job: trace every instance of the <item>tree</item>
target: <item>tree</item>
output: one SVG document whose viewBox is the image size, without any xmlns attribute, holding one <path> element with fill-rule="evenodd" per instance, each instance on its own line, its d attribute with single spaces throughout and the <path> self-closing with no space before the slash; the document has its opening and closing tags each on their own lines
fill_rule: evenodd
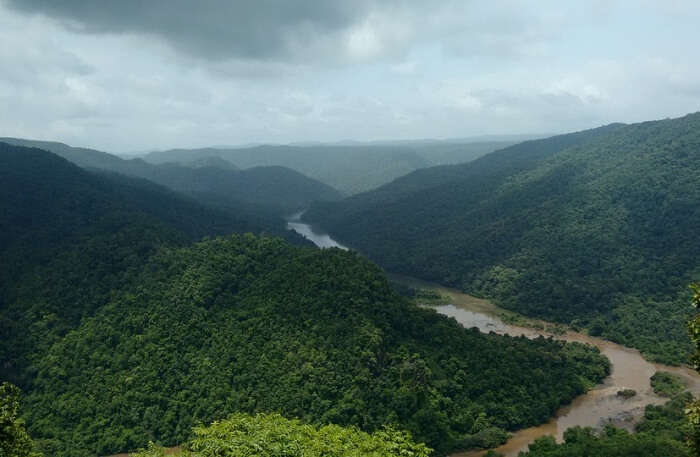
<svg viewBox="0 0 700 457">
<path fill-rule="evenodd" d="M 348 457 L 357 456 L 380 457 L 429 457 L 431 450 L 423 444 L 415 443 L 409 433 L 387 427 L 370 434 L 361 431 L 354 427 L 343 427 L 335 425 L 316 426 L 303 423 L 294 419 L 287 419 L 278 414 L 264 414 L 252 415 L 237 413 L 222 421 L 217 421 L 206 427 L 195 427 L 194 436 L 186 446 L 190 450 L 183 450 L 176 456 L 183 457 L 249 456 L 268 457 L 286 456 L 291 457 Z M 135 457 L 161 457 L 165 455 L 163 448 L 150 443 L 148 448 L 136 454 Z"/>
<path fill-rule="evenodd" d="M 19 408 L 20 390 L 15 386 L 7 382 L 0 384 L 0 456 L 5 457 L 39 457 L 40 454 L 34 451 L 34 445 L 24 426 L 24 422 L 19 417 Z"/>
</svg>

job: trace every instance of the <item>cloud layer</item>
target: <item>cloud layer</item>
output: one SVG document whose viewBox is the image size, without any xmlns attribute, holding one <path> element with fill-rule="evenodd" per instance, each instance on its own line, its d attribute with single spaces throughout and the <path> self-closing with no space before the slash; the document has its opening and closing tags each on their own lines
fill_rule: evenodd
<svg viewBox="0 0 700 457">
<path fill-rule="evenodd" d="M 97 1 L 61 0 L 0 0 L 0 103 L 9 108 L 0 112 L 1 135 L 53 139 L 118 151 L 176 146 L 317 140 L 459 137 L 484 134 L 560 132 L 616 121 L 632 121 L 681 115 L 700 107 L 700 85 L 697 81 L 700 7 L 695 1 L 656 2 L 615 0 L 580 2 L 505 0 L 501 1 L 295 0 L 222 1 L 148 0 Z"/>
</svg>

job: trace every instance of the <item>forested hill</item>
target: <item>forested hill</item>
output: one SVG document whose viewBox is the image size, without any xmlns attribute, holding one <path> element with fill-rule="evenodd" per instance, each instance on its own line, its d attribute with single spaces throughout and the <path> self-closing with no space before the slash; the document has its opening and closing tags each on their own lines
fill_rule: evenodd
<svg viewBox="0 0 700 457">
<path fill-rule="evenodd" d="M 424 442 L 441 454 L 460 448 L 494 445 L 505 440 L 505 430 L 543 422 L 561 405 L 607 375 L 607 364 L 596 349 L 542 338 L 536 340 L 482 334 L 428 309 L 419 308 L 395 294 L 380 269 L 354 253 L 333 249 L 296 248 L 280 240 L 249 235 L 220 238 L 181 248 L 160 250 L 142 269 L 133 284 L 113 293 L 97 313 L 48 349 L 34 362 L 35 379 L 27 399 L 27 424 L 32 435 L 49 455 L 70 457 L 102 455 L 138 448 L 153 440 L 169 446 L 187 440 L 192 426 L 225 418 L 235 412 L 275 412 L 316 424 L 355 425 L 370 433 L 387 424 L 410 431 L 417 442 Z"/>
<path fill-rule="evenodd" d="M 53 152 L 84 168 L 106 170 L 149 180 L 190 196 L 206 204 L 221 206 L 233 211 L 249 214 L 285 216 L 306 207 L 314 200 L 324 201 L 340 199 L 341 194 L 333 188 L 289 168 L 278 166 L 269 166 L 257 167 L 246 170 L 239 170 L 233 165 L 216 157 L 200 157 L 185 164 L 168 163 L 157 165 L 151 164 L 139 159 L 125 160 L 105 152 L 83 148 L 76 148 L 60 143 L 8 138 L 0 138 L 0 141 L 22 146 L 37 147 Z"/>
<path fill-rule="evenodd" d="M 452 141 L 409 141 L 392 144 L 312 145 L 263 145 L 250 147 L 230 148 L 177 149 L 152 152 L 144 158 L 153 163 L 181 162 L 187 163 L 200 158 L 216 156 L 224 159 L 241 168 L 275 165 L 289 167 L 340 190 L 346 194 L 353 194 L 373 189 L 394 179 L 416 170 L 434 165 L 467 162 L 499 148 L 512 144 L 512 141 L 486 141 L 472 142 L 456 140 Z"/>
<path fill-rule="evenodd" d="M 384 187 L 334 204 L 318 205 L 305 214 L 305 219 L 322 226 L 341 241 L 362 251 L 390 270 L 433 280 L 494 298 L 502 306 L 535 316 L 588 328 L 591 333 L 640 348 L 650 357 L 674 363 L 685 362 L 689 350 L 684 323 L 688 315 L 687 284 L 700 276 L 700 240 L 697 236 L 700 213 L 700 113 L 681 118 L 628 125 L 617 124 L 580 133 L 527 142 L 495 152 L 466 165 L 419 171 Z"/>
<path fill-rule="evenodd" d="M 182 245 L 203 237 L 238 232 L 274 232 L 277 226 L 265 220 L 243 219 L 239 216 L 207 208 L 148 181 L 111 174 L 88 172 L 49 152 L 0 143 L 0 258 L 0 334 L 0 377 L 19 382 L 26 380 L 27 357 L 39 346 L 48 344 L 93 311 L 111 290 L 124 284 L 146 259 L 162 245 Z"/>
</svg>

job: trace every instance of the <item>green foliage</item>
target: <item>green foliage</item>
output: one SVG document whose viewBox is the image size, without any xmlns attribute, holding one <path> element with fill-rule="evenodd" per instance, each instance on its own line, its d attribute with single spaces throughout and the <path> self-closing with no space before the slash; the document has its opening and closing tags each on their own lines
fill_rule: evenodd
<svg viewBox="0 0 700 457">
<path fill-rule="evenodd" d="M 105 306 L 56 343 L 35 363 L 36 374 L 29 400 L 28 424 L 39 442 L 57 456 L 102 455 L 137 448 L 152 440 L 170 446 L 186 440 L 193 425 L 220 419 L 234 412 L 277 412 L 315 424 L 336 423 L 374 433 L 388 423 L 406 431 L 441 454 L 460 448 L 490 447 L 505 441 L 507 431 L 543 422 L 561 405 L 569 401 L 609 374 L 608 362 L 593 348 L 541 338 L 535 340 L 480 334 L 430 310 L 414 306 L 395 294 L 380 269 L 351 252 L 295 248 L 280 240 L 246 236 L 220 238 L 177 249 L 164 248 L 148 262 L 132 285 L 113 295 Z"/>
<path fill-rule="evenodd" d="M 644 420 L 637 426 L 636 432 L 632 433 L 609 426 L 598 432 L 590 428 L 573 427 L 564 432 L 564 443 L 558 445 L 551 436 L 540 438 L 530 445 L 528 451 L 519 453 L 520 457 L 637 457 L 689 457 L 693 455 L 684 442 L 684 424 L 683 405 L 691 399 L 690 394 L 685 394 L 661 406 L 650 405 L 646 407 Z"/>
<path fill-rule="evenodd" d="M 695 318 L 691 320 L 688 324 L 691 339 L 695 347 L 695 353 L 692 360 L 696 370 L 700 371 L 700 314 L 696 314 Z M 696 311 L 700 308 L 700 284 L 691 284 L 692 296 L 691 302 Z"/>
<path fill-rule="evenodd" d="M 687 405 L 685 412 L 687 419 L 687 442 L 696 453 L 696 455 L 700 455 L 700 400 L 697 400 L 691 404 Z M 696 315 L 694 319 L 690 320 L 688 324 L 691 339 L 695 347 L 695 352 L 692 360 L 696 370 L 700 372 L 700 315 Z M 696 310 L 700 307 L 700 284 L 695 283 L 690 286 L 693 293 L 692 298 L 692 304 Z"/>
<path fill-rule="evenodd" d="M 501 306 L 530 316 L 575 325 L 593 334 L 639 349 L 649 359 L 675 364 L 686 363 L 691 352 L 684 324 L 692 315 L 684 287 L 700 269 L 700 241 L 696 235 L 700 217 L 700 113 L 676 119 L 630 125 L 613 125 L 593 130 L 522 143 L 484 156 L 468 164 L 419 170 L 378 189 L 335 203 L 315 204 L 303 218 L 325 229 L 342 243 L 355 247 L 390 271 L 441 283 L 494 299 Z"/>
<path fill-rule="evenodd" d="M 623 398 L 624 399 L 628 399 L 633 397 L 637 395 L 637 394 L 636 390 L 632 389 L 623 389 L 618 391 L 616 395 Z"/>
<path fill-rule="evenodd" d="M 17 387 L 4 381 L 0 386 L 0 456 L 5 457 L 38 457 L 41 455 L 34 450 L 34 446 L 30 437 L 25 429 L 24 423 L 19 416 L 19 408 L 20 392 Z"/>
<path fill-rule="evenodd" d="M 650 379 L 651 387 L 656 394 L 665 397 L 673 397 L 686 389 L 686 385 L 681 377 L 672 373 L 661 371 L 657 371 Z"/>
<path fill-rule="evenodd" d="M 297 420 L 286 419 L 277 414 L 260 414 L 253 416 L 239 413 L 207 427 L 197 427 L 187 446 L 190 450 L 182 452 L 181 456 L 200 457 L 255 456 L 262 457 L 390 457 L 428 457 L 431 450 L 422 444 L 415 444 L 411 439 L 410 434 L 387 428 L 379 430 L 372 434 L 365 433 L 354 427 L 342 427 L 335 425 L 316 426 L 304 424 Z M 158 457 L 164 455 L 163 450 L 151 444 L 148 448 L 132 457 Z"/>
</svg>

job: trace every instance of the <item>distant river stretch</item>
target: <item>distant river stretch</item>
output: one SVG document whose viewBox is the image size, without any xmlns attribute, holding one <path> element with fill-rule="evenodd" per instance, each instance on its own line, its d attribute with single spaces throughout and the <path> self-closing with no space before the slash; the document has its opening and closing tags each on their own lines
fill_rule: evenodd
<svg viewBox="0 0 700 457">
<path fill-rule="evenodd" d="M 547 423 L 515 432 L 506 444 L 495 450 L 509 457 L 515 457 L 537 438 L 546 435 L 552 435 L 561 442 L 565 429 L 575 426 L 602 427 L 606 422 L 631 430 L 644 413 L 644 407 L 648 404 L 661 404 L 668 400 L 653 393 L 649 378 L 657 371 L 668 371 L 680 375 L 688 385 L 688 389 L 695 395 L 700 394 L 700 375 L 687 367 L 674 367 L 651 363 L 645 360 L 638 351 L 605 340 L 574 332 L 568 332 L 562 335 L 552 335 L 542 331 L 505 324 L 497 317 L 499 309 L 489 301 L 476 298 L 452 289 L 429 283 L 411 280 L 416 285 L 436 290 L 450 299 L 450 304 L 434 308 L 440 313 L 454 318 L 467 328 L 476 327 L 483 332 L 492 332 L 516 336 L 523 335 L 529 338 L 535 338 L 541 335 L 570 342 L 586 343 L 596 346 L 611 362 L 611 374 L 604 382 L 559 410 Z M 310 226 L 299 221 L 300 213 L 291 218 L 287 226 L 322 248 L 332 247 L 347 248 L 334 241 L 328 234 L 312 230 Z M 628 400 L 617 395 L 618 390 L 635 389 L 638 394 Z M 454 455 L 452 457 L 479 457 L 486 451 L 473 451 Z"/>
<path fill-rule="evenodd" d="M 327 234 L 319 231 L 315 231 L 309 224 L 303 223 L 300 219 L 303 212 L 300 212 L 288 217 L 287 228 L 296 232 L 311 241 L 319 247 L 322 248 L 329 248 L 336 247 L 344 250 L 348 250 L 348 248 L 338 243 Z"/>
</svg>

